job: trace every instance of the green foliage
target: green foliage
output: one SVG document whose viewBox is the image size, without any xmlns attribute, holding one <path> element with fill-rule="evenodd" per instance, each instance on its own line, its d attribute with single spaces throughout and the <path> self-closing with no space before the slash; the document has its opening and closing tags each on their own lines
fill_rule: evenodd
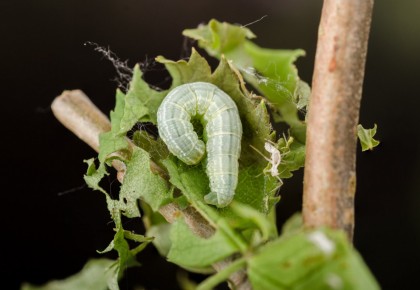
<svg viewBox="0 0 420 290">
<path fill-rule="evenodd" d="M 165 65 L 173 78 L 172 88 L 191 81 L 204 81 L 213 83 L 230 95 L 240 109 L 244 132 L 238 185 L 235 197 L 237 203 L 235 207 L 219 210 L 205 203 L 203 198 L 209 191 L 208 178 L 202 165 L 194 166 L 187 166 L 168 153 L 166 146 L 160 139 L 155 140 L 144 131 L 133 132 L 133 142 L 128 142 L 127 135 L 137 122 L 147 121 L 155 123 L 157 107 L 168 92 L 156 91 L 145 82 L 139 69 L 135 68 L 130 88 L 125 96 L 118 90 L 115 110 L 111 114 L 112 131 L 101 135 L 99 160 L 100 164 L 97 169 L 93 159 L 86 161 L 89 168 L 84 178 L 89 186 L 105 194 L 109 211 L 116 224 L 117 232 L 107 251 L 114 249 L 118 251 L 121 261 L 129 265 L 133 265 L 136 249 L 130 249 L 124 241 L 123 229 L 120 220 L 121 213 L 130 218 L 139 217 L 138 200 L 145 202 L 152 212 L 158 212 L 159 208 L 168 203 L 175 202 L 183 207 L 192 206 L 216 229 L 214 235 L 207 240 L 197 236 L 186 226 L 182 216 L 172 225 L 150 222 L 148 233 L 156 236 L 156 243 L 161 253 L 167 254 L 169 259 L 185 267 L 201 272 L 205 271 L 211 264 L 236 252 L 245 252 L 251 240 L 255 243 L 265 241 L 277 235 L 272 209 L 279 199 L 275 196 L 276 190 L 280 185 L 276 178 L 269 175 L 261 174 L 268 163 L 263 159 L 257 158 L 251 146 L 262 149 L 266 141 L 274 138 L 264 100 L 254 98 L 246 89 L 239 73 L 223 58 L 213 74 L 205 59 L 193 50 L 190 61 L 171 61 L 158 56 L 157 60 Z M 98 183 L 107 173 L 107 167 L 115 158 L 124 163 L 126 170 L 118 199 L 112 199 L 109 195 Z M 169 178 L 169 183 L 149 169 L 151 160 L 161 166 Z M 174 187 L 182 193 L 184 198 L 172 198 Z M 192 248 L 197 250 L 193 262 L 187 259 Z M 117 267 L 116 272 L 118 277 L 125 268 Z M 271 211 L 271 217 L 266 217 Z"/>
<path fill-rule="evenodd" d="M 118 252 L 119 259 L 111 265 L 109 271 L 114 274 L 108 276 L 107 282 L 110 290 L 118 290 L 118 280 L 126 269 L 130 267 L 139 265 L 136 259 L 136 255 L 144 249 L 146 245 L 154 239 L 124 231 L 121 221 L 121 212 L 129 217 L 135 217 L 140 216 L 137 206 L 137 199 L 144 196 L 146 200 L 158 188 L 165 186 L 161 178 L 151 173 L 149 165 L 149 160 L 145 151 L 139 148 L 134 148 L 132 156 L 133 162 L 128 165 L 124 185 L 121 190 L 120 200 L 113 200 L 106 191 L 98 185 L 101 178 L 107 173 L 103 162 L 97 170 L 93 159 L 87 160 L 88 168 L 87 172 L 84 178 L 88 185 L 94 189 L 99 190 L 105 194 L 107 203 L 108 209 L 115 223 L 116 231 L 114 238 L 106 249 L 100 252 L 103 253 L 108 252 L 114 249 Z M 141 244 L 130 250 L 127 238 Z M 143 183 L 151 186 L 140 192 L 136 186 Z M 164 192 L 162 192 L 161 199 L 157 198 L 152 204 L 156 204 L 161 200 L 165 200 Z M 141 175 L 132 174 L 133 172 L 142 173 Z"/>
<path fill-rule="evenodd" d="M 373 138 L 375 135 L 377 130 L 377 126 L 376 123 L 372 129 L 364 129 L 362 125 L 358 125 L 357 128 L 357 132 L 360 143 L 362 147 L 362 151 L 370 150 L 374 150 L 372 149 L 377 146 L 381 143 Z"/>
<path fill-rule="evenodd" d="M 87 171 L 84 177 L 84 179 L 87 185 L 91 188 L 95 190 L 98 190 L 106 194 L 105 190 L 102 189 L 99 185 L 99 183 L 104 176 L 108 174 L 107 172 L 104 164 L 101 164 L 97 169 L 96 167 L 94 158 L 92 158 L 88 160 L 84 160 L 84 161 L 88 166 Z"/>
<path fill-rule="evenodd" d="M 167 92 L 157 91 L 149 87 L 149 86 L 142 78 L 142 73 L 138 65 L 135 65 L 132 80 L 128 91 L 125 98 L 125 104 L 120 122 L 115 124 L 117 129 L 120 134 L 126 134 L 138 122 L 149 122 L 156 123 L 156 113 L 160 104 Z M 114 127 L 114 123 L 112 123 L 112 127 Z"/>
<path fill-rule="evenodd" d="M 292 172 L 295 171 L 304 166 L 305 158 L 305 144 L 299 142 L 292 137 L 287 138 L 283 137 L 278 140 L 277 147 L 281 153 L 282 161 L 279 167 L 280 178 L 289 178 L 293 176 Z"/>
<path fill-rule="evenodd" d="M 138 201 L 140 198 L 151 206 L 152 210 L 156 211 L 163 205 L 171 201 L 171 193 L 162 177 L 151 172 L 150 167 L 150 161 L 149 154 L 141 148 L 137 147 L 134 148 L 131 160 L 127 163 L 127 167 L 124 179 L 120 192 L 120 202 L 124 204 L 124 206 L 121 205 L 121 209 L 128 218 L 140 217 L 140 214 L 138 206 Z"/>
<path fill-rule="evenodd" d="M 377 290 L 379 287 L 359 256 L 349 243 L 344 233 L 327 229 L 319 229 L 314 231 L 305 232 L 301 231 L 278 239 L 260 248 L 256 254 L 248 260 L 248 275 L 254 289 L 353 289 Z"/>
<path fill-rule="evenodd" d="M 122 276 L 125 270 L 130 267 L 139 266 L 140 264 L 136 259 L 136 255 L 144 249 L 153 239 L 153 238 L 144 237 L 143 235 L 139 235 L 126 231 L 122 228 L 121 221 L 121 217 L 119 212 L 115 213 L 115 206 L 114 208 L 113 215 L 114 221 L 116 225 L 116 233 L 113 239 L 105 250 L 97 252 L 101 253 L 105 253 L 115 249 L 118 253 L 119 258 L 110 266 L 108 270 L 110 274 L 107 281 L 109 289 L 112 290 L 119 290 L 118 281 Z M 127 241 L 127 240 L 131 240 L 141 244 L 136 247 L 131 250 Z"/>
<path fill-rule="evenodd" d="M 100 150 L 98 158 L 102 164 L 107 159 L 111 153 L 120 151 L 120 153 L 127 151 L 129 146 L 128 141 L 125 137 L 125 133 L 121 134 L 119 128 L 121 123 L 121 119 L 123 115 L 125 104 L 125 95 L 119 90 L 117 90 L 116 97 L 116 105 L 114 111 L 111 111 L 110 116 L 111 122 L 112 124 L 111 131 L 100 134 L 99 143 L 100 141 Z"/>
<path fill-rule="evenodd" d="M 170 236 L 172 243 L 170 250 L 167 256 L 168 260 L 186 268 L 203 268 L 210 266 L 214 263 L 228 257 L 239 250 L 235 243 L 230 240 L 228 236 L 224 234 L 220 231 L 216 231 L 210 238 L 202 238 L 191 232 L 184 220 L 180 217 L 172 225 Z"/>
<path fill-rule="evenodd" d="M 24 284 L 21 288 L 21 290 L 72 290 L 81 289 L 100 290 L 104 290 L 108 289 L 109 281 L 114 279 L 114 273 L 109 269 L 114 262 L 113 260 L 103 258 L 101 259 L 93 259 L 88 261 L 81 271 L 65 279 L 61 280 L 51 281 L 44 285 L 40 286 L 36 286 L 28 284 Z"/>
<path fill-rule="evenodd" d="M 251 41 L 255 36 L 248 28 L 219 22 L 213 19 L 206 25 L 201 25 L 197 28 L 184 30 L 183 34 L 198 41 L 198 45 L 203 48 L 211 55 L 220 59 L 223 56 L 227 59 L 232 61 L 235 66 L 242 72 L 246 81 L 251 84 L 269 101 L 274 113 L 275 120 L 279 121 L 282 120 L 289 124 L 292 134 L 300 143 L 305 143 L 305 125 L 299 118 L 297 113 L 298 109 L 302 109 L 306 106 L 310 91 L 308 85 L 299 79 L 296 68 L 293 64 L 299 56 L 303 56 L 305 54 L 303 50 L 286 50 L 261 48 Z"/>
<path fill-rule="evenodd" d="M 184 60 L 174 61 L 158 56 L 155 60 L 165 65 L 172 78 L 172 84 L 169 90 L 155 90 L 144 81 L 139 66 L 135 67 L 131 83 L 126 95 L 117 90 L 115 108 L 111 115 L 111 131 L 100 135 L 99 167 L 95 165 L 95 159 L 87 160 L 88 168 L 84 179 L 90 188 L 101 191 L 105 196 L 110 214 L 115 224 L 115 237 L 103 252 L 117 250 L 119 257 L 117 261 L 108 263 L 106 274 L 98 278 L 98 285 L 112 289 L 118 290 L 118 280 L 126 268 L 139 265 L 135 256 L 151 242 L 168 260 L 194 272 L 209 273 L 211 266 L 226 259 L 232 261 L 229 265 L 200 284 L 197 289 L 211 289 L 216 285 L 228 279 L 231 274 L 241 269 L 245 269 L 254 289 L 378 289 L 377 285 L 361 259 L 348 243 L 342 233 L 326 229 L 309 232 L 301 231 L 301 216 L 295 216 L 284 226 L 282 234 L 278 235 L 274 208 L 281 198 L 276 194 L 285 180 L 305 164 L 305 122 L 299 118 L 298 111 L 308 108 L 309 86 L 300 80 L 293 62 L 305 52 L 301 50 L 277 50 L 258 47 L 248 39 L 255 37 L 249 29 L 213 20 L 206 25 L 184 31 L 184 35 L 197 39 L 199 45 L 211 55 L 221 59 L 213 73 L 206 60 L 194 48 L 188 61 Z M 209 193 L 209 183 L 204 164 L 188 166 L 170 154 L 164 142 L 141 129 L 141 122 L 149 122 L 156 125 L 157 119 L 156 113 L 162 101 L 171 89 L 183 84 L 199 81 L 208 82 L 217 86 L 229 95 L 238 107 L 243 129 L 238 182 L 233 203 L 221 209 L 205 203 L 204 196 Z M 99 184 L 105 175 L 110 175 L 109 168 L 116 161 L 120 162 L 125 170 L 119 196 L 113 199 Z M 142 211 L 147 236 L 125 231 L 120 217 L 135 218 L 140 217 Z M 276 121 L 284 121 L 289 127 L 289 132 L 273 132 L 266 104 L 270 106 Z M 191 225 L 191 212 L 200 217 L 206 235 L 200 234 Z M 159 213 L 168 205 L 174 208 L 171 225 Z M 362 130 L 364 141 L 376 146 L 373 137 L 376 127 L 372 131 Z M 263 96 L 259 97 L 247 90 L 245 80 Z M 275 169 L 274 153 L 281 155 L 280 165 Z M 267 143 L 274 147 L 274 152 L 267 152 L 265 147 Z M 183 277 L 182 282 L 189 287 L 195 286 Z M 139 244 L 132 248 L 126 240 L 131 240 Z M 331 249 L 325 249 L 325 239 L 329 244 Z"/>
</svg>

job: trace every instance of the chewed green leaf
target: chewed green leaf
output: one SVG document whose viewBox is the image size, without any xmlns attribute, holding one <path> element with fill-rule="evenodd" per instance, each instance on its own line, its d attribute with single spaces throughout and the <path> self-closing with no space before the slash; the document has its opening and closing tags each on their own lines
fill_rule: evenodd
<svg viewBox="0 0 420 290">
<path fill-rule="evenodd" d="M 129 144 L 127 139 L 123 135 L 117 134 L 111 131 L 103 133 L 101 133 L 99 137 L 100 151 L 98 158 L 101 162 L 105 162 L 110 156 L 113 152 L 121 151 L 119 155 L 125 157 L 121 159 L 125 159 L 129 156 L 129 152 L 128 148 Z M 124 152 L 126 154 L 120 154 Z"/>
<path fill-rule="evenodd" d="M 379 145 L 380 143 L 379 141 L 374 139 L 373 137 L 375 136 L 377 130 L 377 126 L 376 123 L 372 129 L 364 129 L 362 125 L 359 124 L 357 127 L 357 132 L 360 143 L 362 147 L 362 151 L 371 150 L 375 147 Z"/>
<path fill-rule="evenodd" d="M 242 46 L 247 39 L 256 38 L 252 31 L 245 27 L 231 24 L 226 22 L 220 22 L 212 18 L 207 25 L 199 25 L 199 27 L 195 29 L 186 29 L 183 31 L 183 35 L 198 40 L 200 46 L 206 49 L 209 54 L 215 57 L 220 57 L 224 53 L 236 50 Z"/>
<path fill-rule="evenodd" d="M 295 138 L 289 137 L 287 140 L 283 137 L 278 140 L 277 145 L 280 151 L 282 158 L 279 168 L 279 174 L 282 179 L 289 178 L 293 176 L 292 172 L 295 171 L 304 166 L 306 153 L 305 149 L 305 145 L 294 139 Z"/>
<path fill-rule="evenodd" d="M 117 261 L 111 265 L 110 270 L 114 272 L 112 279 L 108 280 L 108 285 L 109 289 L 114 290 L 119 290 L 118 281 L 123 275 L 124 272 L 127 268 L 135 266 L 140 266 L 136 259 L 136 254 L 142 250 L 146 246 L 148 242 L 142 244 L 136 248 L 131 250 L 130 249 L 128 244 L 124 237 L 124 230 L 120 227 L 117 231 L 112 242 L 108 248 L 112 245 L 114 249 L 118 252 L 119 257 Z"/>
<path fill-rule="evenodd" d="M 172 244 L 168 256 L 168 260 L 182 266 L 190 268 L 201 268 L 209 266 L 214 263 L 233 254 L 239 250 L 226 236 L 217 231 L 210 237 L 206 239 L 193 234 L 181 217 L 172 224 L 170 237 Z"/>
<path fill-rule="evenodd" d="M 133 141 L 136 145 L 149 153 L 151 159 L 159 165 L 161 165 L 160 160 L 168 158 L 169 152 L 165 144 L 160 138 L 156 140 L 145 131 L 140 130 L 133 133 Z"/>
<path fill-rule="evenodd" d="M 172 89 L 182 84 L 195 82 L 199 81 L 206 82 L 210 82 L 211 74 L 211 69 L 209 65 L 205 59 L 197 52 L 193 49 L 192 53 L 188 61 L 183 60 L 175 61 L 169 60 L 161 56 L 156 57 L 156 61 L 164 64 L 166 68 L 172 77 L 172 81 L 171 88 Z"/>
<path fill-rule="evenodd" d="M 110 118 L 112 126 L 111 125 L 111 130 L 116 133 L 120 131 L 121 121 L 123 117 L 124 113 L 125 105 L 125 95 L 122 91 L 118 89 L 116 93 L 116 102 L 114 110 L 110 112 Z"/>
<path fill-rule="evenodd" d="M 118 252 L 119 256 L 118 263 L 118 270 L 120 277 L 126 268 L 134 266 L 138 266 L 140 265 L 137 261 L 135 257 L 135 254 L 130 251 L 130 248 L 124 236 L 124 230 L 120 227 L 114 237 L 113 243 L 114 245 L 114 249 Z"/>
<path fill-rule="evenodd" d="M 88 186 L 94 190 L 100 191 L 105 194 L 108 209 L 110 213 L 112 218 L 115 219 L 119 214 L 120 206 L 120 202 L 117 200 L 113 200 L 107 192 L 101 187 L 99 185 L 100 180 L 106 175 L 108 175 L 105 164 L 101 163 L 97 170 L 93 158 L 91 159 L 83 161 L 88 164 L 88 168 L 86 174 L 84 175 L 84 179 Z"/>
<path fill-rule="evenodd" d="M 302 124 L 297 115 L 297 107 L 293 100 L 300 81 L 296 68 L 293 63 L 301 56 L 305 54 L 303 50 L 283 50 L 262 48 L 249 41 L 244 44 L 245 52 L 251 57 L 251 62 L 247 63 L 233 59 L 235 63 L 244 70 L 244 78 L 253 84 L 256 88 L 260 90 L 272 104 L 280 112 L 282 119 L 292 126 Z"/>
<path fill-rule="evenodd" d="M 196 29 L 190 29 L 184 30 L 183 34 L 194 39 L 198 40 L 198 45 L 203 48 L 211 55 L 220 59 L 224 55 L 228 60 L 232 60 L 234 65 L 242 72 L 246 81 L 251 84 L 263 94 L 269 101 L 274 109 L 275 116 L 277 120 L 282 119 L 290 125 L 293 136 L 303 143 L 305 142 L 305 136 L 304 123 L 299 119 L 297 102 L 300 108 L 304 107 L 308 96 L 308 90 L 309 86 L 305 86 L 298 76 L 296 68 L 293 64 L 299 56 L 304 56 L 304 50 L 285 50 L 261 48 L 248 39 L 255 37 L 249 29 L 241 26 L 224 23 L 219 22 L 213 19 L 206 25 L 201 25 Z"/>
<path fill-rule="evenodd" d="M 262 152 L 252 146 L 256 153 L 265 158 L 262 160 L 266 160 L 267 164 L 264 170 L 266 176 L 276 177 L 278 179 L 276 180 L 289 178 L 293 176 L 292 172 L 297 170 L 304 166 L 305 156 L 305 145 L 297 141 L 292 137 L 287 138 L 284 134 L 284 137 L 281 137 L 276 143 L 267 141 L 265 144 L 264 151 Z M 283 185 L 281 181 L 279 185 Z"/>
<path fill-rule="evenodd" d="M 92 259 L 87 262 L 81 271 L 63 280 L 59 280 L 51 281 L 44 285 L 40 286 L 36 286 L 28 284 L 24 284 L 20 290 L 70 290 L 81 289 L 104 290 L 108 289 L 109 281 L 113 279 L 114 272 L 109 269 L 115 261 L 108 259 L 102 258 L 104 259 Z"/>
<path fill-rule="evenodd" d="M 101 164 L 98 169 L 96 167 L 94 158 L 92 158 L 88 160 L 84 160 L 84 161 L 88 166 L 86 174 L 84 175 L 84 179 L 87 185 L 91 188 L 95 190 L 98 190 L 106 194 L 107 194 L 105 190 L 98 185 L 100 181 L 104 176 L 108 174 L 106 168 L 104 164 Z"/>
<path fill-rule="evenodd" d="M 126 231 L 122 228 L 121 219 L 120 213 L 119 212 L 114 215 L 114 220 L 116 228 L 116 232 L 113 239 L 106 249 L 102 251 L 97 251 L 100 253 L 105 253 L 110 251 L 113 249 L 117 251 L 119 257 L 117 261 L 110 265 L 109 270 L 112 274 L 107 281 L 109 289 L 114 290 L 119 290 L 118 281 L 123 275 L 125 270 L 130 267 L 138 266 L 140 265 L 136 259 L 136 255 L 144 249 L 154 238 L 146 237 L 142 235 L 135 234 L 131 232 Z M 136 247 L 130 250 L 127 238 L 141 244 Z"/>
<path fill-rule="evenodd" d="M 131 83 L 128 91 L 125 97 L 125 105 L 123 115 L 120 122 L 120 127 L 119 134 L 126 134 L 138 122 L 151 122 L 156 124 L 156 115 L 157 109 L 167 92 L 163 91 L 157 91 L 149 87 L 149 85 L 143 80 L 141 71 L 138 65 L 135 65 Z"/>
<path fill-rule="evenodd" d="M 248 263 L 249 267 L 248 275 L 252 284 L 255 289 L 299 289 L 303 290 L 340 289 L 357 289 L 376 290 L 380 288 L 359 255 L 349 243 L 344 233 L 326 229 L 318 229 L 308 232 L 298 231 L 282 237 L 262 247 L 256 255 L 250 258 Z"/>
<path fill-rule="evenodd" d="M 140 215 L 138 204 L 138 200 L 141 199 L 147 202 L 155 212 L 163 205 L 171 201 L 171 192 L 162 177 L 151 172 L 150 167 L 150 158 L 148 153 L 141 148 L 135 147 L 129 163 L 128 163 L 123 185 L 121 187 L 120 196 L 121 208 L 127 217 L 139 217 Z"/>
<path fill-rule="evenodd" d="M 254 164 L 240 169 L 238 183 L 235 200 L 250 206 L 263 214 L 268 214 L 273 208 L 279 199 L 276 195 L 279 185 L 277 178 L 267 175 L 262 174 L 264 167 L 258 166 Z M 228 215 L 230 213 L 223 213 Z"/>
<path fill-rule="evenodd" d="M 129 145 L 124 133 L 122 135 L 120 132 L 121 119 L 122 119 L 124 113 L 125 101 L 125 95 L 119 90 L 117 90 L 116 95 L 116 102 L 115 109 L 110 113 L 111 125 L 111 130 L 100 134 L 99 139 L 100 149 L 98 158 L 101 163 L 105 162 L 111 153 L 118 151 L 126 151 L 127 154 Z"/>
<path fill-rule="evenodd" d="M 294 97 L 294 101 L 296 104 L 298 110 L 304 110 L 308 111 L 310 94 L 311 93 L 311 89 L 309 85 L 305 82 L 300 80 L 298 84 L 297 83 L 296 91 Z"/>
<path fill-rule="evenodd" d="M 215 84 L 228 94 L 235 102 L 238 108 L 242 123 L 243 131 L 241 150 L 241 162 L 246 165 L 261 163 L 262 159 L 256 157 L 249 145 L 252 145 L 257 148 L 263 148 L 264 142 L 273 138 L 270 120 L 266 105 L 264 101 L 252 99 L 252 95 L 245 89 L 241 85 L 241 81 L 226 59 L 222 58 L 217 68 L 213 74 L 213 83 Z"/>
</svg>

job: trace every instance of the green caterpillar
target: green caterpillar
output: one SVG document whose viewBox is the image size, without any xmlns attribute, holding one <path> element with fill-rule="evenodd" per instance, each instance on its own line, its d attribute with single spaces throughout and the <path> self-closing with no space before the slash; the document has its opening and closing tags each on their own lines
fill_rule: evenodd
<svg viewBox="0 0 420 290">
<path fill-rule="evenodd" d="M 211 192 L 204 197 L 205 201 L 218 207 L 225 207 L 232 201 L 238 181 L 238 160 L 241 148 L 242 127 L 237 106 L 229 96 L 215 85 L 203 82 L 196 82 L 178 86 L 169 93 L 163 101 L 157 112 L 157 119 L 159 134 L 168 147 L 169 151 L 185 163 L 189 165 L 198 164 L 206 154 L 206 172 L 209 178 Z M 191 122 L 191 118 L 196 118 L 202 123 L 204 130 L 203 138 L 206 143 L 199 139 Z"/>
</svg>

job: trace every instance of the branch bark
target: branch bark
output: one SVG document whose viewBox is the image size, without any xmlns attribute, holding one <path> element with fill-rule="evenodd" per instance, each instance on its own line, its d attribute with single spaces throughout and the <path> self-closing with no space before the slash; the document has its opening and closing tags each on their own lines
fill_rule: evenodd
<svg viewBox="0 0 420 290">
<path fill-rule="evenodd" d="M 60 96 L 56 97 L 51 106 L 53 113 L 58 120 L 68 129 L 97 152 L 99 151 L 99 134 L 111 130 L 111 125 L 109 120 L 90 100 L 81 90 L 73 90 L 71 91 L 64 91 Z M 194 233 L 203 238 L 209 238 L 215 233 L 215 229 L 192 207 L 188 207 L 185 209 L 180 209 L 178 205 L 173 202 L 160 208 L 159 212 L 169 223 L 173 223 L 178 216 L 183 215 L 188 226 Z M 251 286 L 245 271 L 241 270 L 231 275 L 229 282 L 232 284 L 234 289 L 243 290 L 250 290 Z M 112 165 L 118 172 L 117 177 L 120 182 L 123 182 L 126 167 L 124 163 L 116 159 L 112 161 Z M 228 258 L 213 265 L 213 268 L 218 272 L 232 263 L 232 259 Z M 151 159 L 150 166 L 152 171 L 167 179 L 168 177 L 163 170 L 155 163 Z"/>
<path fill-rule="evenodd" d="M 352 241 L 354 225 L 354 199 L 356 183 L 355 162 L 356 156 L 357 132 L 356 127 L 358 122 L 367 47 L 373 4 L 373 0 L 325 0 L 322 13 L 319 29 L 311 96 L 308 117 L 306 152 L 306 160 L 304 176 L 303 213 L 304 222 L 306 227 L 326 226 L 345 230 Z"/>
</svg>

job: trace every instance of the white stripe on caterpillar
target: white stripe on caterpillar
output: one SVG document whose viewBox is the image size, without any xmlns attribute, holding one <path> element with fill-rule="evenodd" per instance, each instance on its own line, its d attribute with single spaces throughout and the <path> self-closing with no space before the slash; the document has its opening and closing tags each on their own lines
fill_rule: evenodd
<svg viewBox="0 0 420 290">
<path fill-rule="evenodd" d="M 157 112 L 157 121 L 160 136 L 168 147 L 169 151 L 185 163 L 190 165 L 199 163 L 207 152 L 206 161 L 206 172 L 209 178 L 211 192 L 204 197 L 205 201 L 218 207 L 225 207 L 232 201 L 238 181 L 238 160 L 241 148 L 242 127 L 237 106 L 229 96 L 215 85 L 203 82 L 196 82 L 178 86 L 166 96 Z M 191 118 L 196 118 L 202 123 L 204 130 L 203 139 L 206 143 L 199 139 L 191 122 Z"/>
</svg>

